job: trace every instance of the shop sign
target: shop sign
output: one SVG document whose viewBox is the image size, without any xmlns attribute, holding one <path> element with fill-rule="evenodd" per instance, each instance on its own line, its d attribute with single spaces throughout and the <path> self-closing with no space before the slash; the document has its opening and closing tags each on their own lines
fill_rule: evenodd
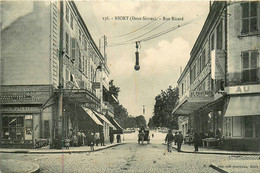
<svg viewBox="0 0 260 173">
<path fill-rule="evenodd" d="M 39 113 L 40 111 L 41 110 L 37 107 L 12 107 L 8 106 L 10 107 L 0 107 L 0 112 L 3 113 Z"/>
<path fill-rule="evenodd" d="M 100 83 L 98 82 L 94 82 L 93 85 L 93 89 L 100 89 Z"/>
<path fill-rule="evenodd" d="M 228 94 L 237 94 L 252 93 L 260 93 L 260 85 L 242 85 L 244 86 L 240 86 L 228 87 L 227 90 Z"/>
<path fill-rule="evenodd" d="M 50 86 L 3 86 L 1 87 L 0 98 L 0 104 L 40 104 L 44 102 L 49 98 L 50 92 Z"/>
<path fill-rule="evenodd" d="M 64 89 L 63 92 L 64 92 L 64 96 L 65 98 L 69 98 L 72 101 L 80 102 L 83 103 L 89 101 L 91 101 L 91 96 L 90 98 L 89 94 L 86 90 L 82 89 Z"/>
<path fill-rule="evenodd" d="M 209 91 L 211 90 L 207 91 L 192 91 L 190 94 L 191 97 L 208 97 L 213 96 L 213 91 Z"/>
</svg>

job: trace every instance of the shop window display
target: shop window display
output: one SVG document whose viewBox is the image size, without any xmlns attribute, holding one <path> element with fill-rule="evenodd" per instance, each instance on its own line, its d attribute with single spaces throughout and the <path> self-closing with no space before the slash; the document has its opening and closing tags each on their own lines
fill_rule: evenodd
<svg viewBox="0 0 260 173">
<path fill-rule="evenodd" d="M 32 116 L 30 115 L 28 116 L 27 114 L 26 116 L 22 115 L 4 115 L 2 120 L 2 131 L 3 129 L 2 138 L 4 140 L 17 141 L 21 141 L 26 140 L 25 136 L 25 131 L 27 134 L 27 129 L 26 131 L 27 125 L 27 120 L 30 120 L 31 121 L 30 125 L 31 131 L 32 131 Z M 32 140 L 32 132 L 30 134 L 31 137 L 28 139 L 27 140 Z M 31 119 L 26 119 L 26 121 L 25 121 L 25 117 L 29 117 Z M 25 123 L 26 122 L 26 125 Z"/>
</svg>

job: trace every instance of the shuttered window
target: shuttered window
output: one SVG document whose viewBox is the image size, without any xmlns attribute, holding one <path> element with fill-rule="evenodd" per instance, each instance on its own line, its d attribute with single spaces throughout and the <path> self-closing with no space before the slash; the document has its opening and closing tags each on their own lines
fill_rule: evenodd
<svg viewBox="0 0 260 173">
<path fill-rule="evenodd" d="M 243 34 L 247 34 L 253 32 L 258 31 L 257 24 L 257 8 L 258 2 L 254 1 L 250 2 L 247 2 L 242 4 L 242 29 L 241 33 Z"/>
<path fill-rule="evenodd" d="M 258 81 L 259 75 L 257 69 L 259 68 L 257 67 L 258 61 L 258 52 L 254 51 L 248 51 L 246 52 L 242 52 L 242 82 L 245 83 L 255 82 Z"/>
</svg>

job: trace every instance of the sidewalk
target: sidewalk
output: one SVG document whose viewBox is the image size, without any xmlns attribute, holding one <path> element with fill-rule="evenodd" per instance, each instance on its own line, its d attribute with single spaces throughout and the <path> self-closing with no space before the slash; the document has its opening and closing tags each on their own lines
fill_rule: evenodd
<svg viewBox="0 0 260 173">
<path fill-rule="evenodd" d="M 93 152 L 98 151 L 109 148 L 124 144 L 126 143 L 124 142 L 120 143 L 107 144 L 104 146 L 94 146 L 94 151 L 91 151 L 89 146 L 74 147 L 70 147 L 70 149 L 61 149 L 63 150 L 53 149 L 44 148 L 38 149 L 16 149 L 0 148 L 0 153 L 15 153 L 34 154 L 67 154 L 76 153 Z M 40 168 L 39 165 L 23 161 L 20 161 L 9 159 L 5 160 L 0 160 L 0 173 L 10 173 L 8 172 L 17 173 L 24 172 L 31 173 L 35 173 L 40 172 Z"/>
<path fill-rule="evenodd" d="M 236 158 L 236 160 L 229 160 L 226 162 L 221 161 L 212 163 L 209 166 L 218 171 L 223 173 L 234 172 L 250 172 L 254 173 L 255 172 L 259 172 L 260 168 L 260 152 L 237 151 L 230 151 L 217 149 L 209 148 L 204 148 L 200 147 L 198 151 L 199 152 L 194 152 L 194 147 L 193 145 L 183 144 L 181 148 L 181 152 L 185 153 L 202 154 L 207 154 L 226 155 L 234 155 L 232 156 Z M 242 156 L 247 156 L 254 157 L 254 159 L 252 160 L 244 160 L 240 157 L 244 157 Z M 177 145 L 173 145 L 173 148 L 177 150 Z"/>
<path fill-rule="evenodd" d="M 60 149 L 50 149 L 46 148 L 34 149 L 16 149 L 4 148 L 0 148 L 0 153 L 17 153 L 34 154 L 54 154 L 63 153 L 64 154 L 69 153 L 67 154 L 76 153 L 93 152 L 98 151 L 109 148 L 124 144 L 126 143 L 124 142 L 120 142 L 122 143 L 105 144 L 105 146 L 94 146 L 94 151 L 91 151 L 90 147 L 89 146 L 71 147 L 68 149 L 62 148 L 64 149 L 58 150 Z"/>
<path fill-rule="evenodd" d="M 198 152 L 194 152 L 194 147 L 193 145 L 183 144 L 181 148 L 181 152 L 186 153 L 203 154 L 211 154 L 228 155 L 252 155 L 259 156 L 260 158 L 260 152 L 244 151 L 230 151 L 217 149 L 211 148 L 207 148 L 199 147 L 199 148 Z M 177 145 L 174 145 L 173 143 L 173 148 L 177 150 Z"/>
</svg>

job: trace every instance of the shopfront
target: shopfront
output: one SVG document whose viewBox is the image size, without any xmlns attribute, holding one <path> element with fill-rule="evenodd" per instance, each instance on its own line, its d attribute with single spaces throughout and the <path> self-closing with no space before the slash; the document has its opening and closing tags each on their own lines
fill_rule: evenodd
<svg viewBox="0 0 260 173">
<path fill-rule="evenodd" d="M 34 148 L 38 140 L 42 139 L 46 139 L 46 141 L 50 141 L 51 136 L 52 110 L 51 106 L 47 108 L 44 108 L 44 103 L 47 103 L 51 95 L 51 90 L 50 86 L 1 86 L 0 101 L 0 127 L 1 131 L 0 138 L 0 146 L 7 148 Z"/>
<path fill-rule="evenodd" d="M 228 99 L 228 103 L 226 113 L 225 113 L 223 122 L 225 130 L 224 132 L 225 140 L 225 148 L 229 147 L 233 150 L 242 150 L 246 151 L 249 150 L 256 151 L 260 151 L 260 105 L 259 107 L 260 99 L 260 94 L 243 94 L 241 95 L 231 95 Z"/>
<path fill-rule="evenodd" d="M 25 145 L 29 146 L 29 148 L 33 147 L 33 133 L 34 135 L 33 128 L 33 115 L 31 114 L 24 114 L 18 113 L 20 114 L 3 114 L 1 120 L 2 118 L 2 139 L 1 144 L 4 148 L 4 146 L 8 147 L 8 145 L 13 145 L 14 148 L 24 148 L 23 145 Z"/>
</svg>

